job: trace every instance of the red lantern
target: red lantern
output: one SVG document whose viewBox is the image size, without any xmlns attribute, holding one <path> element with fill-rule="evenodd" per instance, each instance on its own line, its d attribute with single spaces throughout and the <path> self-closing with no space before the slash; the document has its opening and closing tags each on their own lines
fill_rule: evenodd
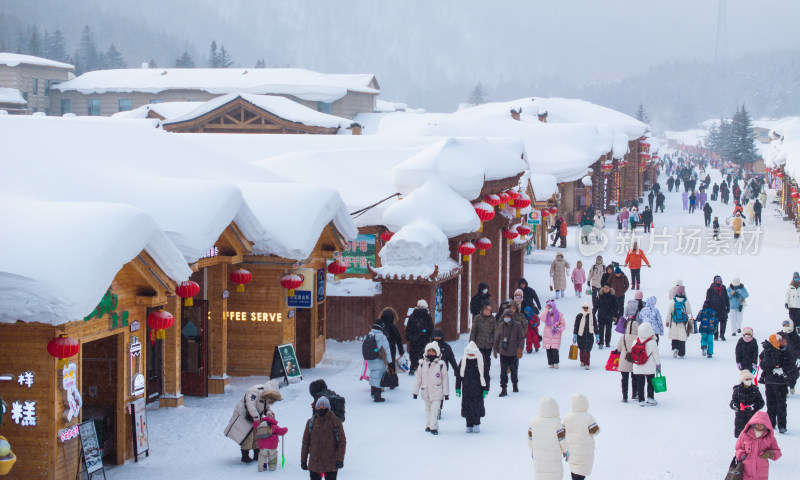
<svg viewBox="0 0 800 480">
<path fill-rule="evenodd" d="M 530 234 L 532 231 L 531 227 L 526 224 L 521 224 L 516 227 L 517 232 L 522 236 L 526 236 Z"/>
<path fill-rule="evenodd" d="M 341 259 L 337 259 L 331 263 L 327 268 L 328 272 L 334 275 L 334 279 L 337 283 L 340 279 L 340 275 L 346 272 L 348 266 Z"/>
<path fill-rule="evenodd" d="M 478 230 L 481 233 L 483 222 L 490 221 L 494 217 L 495 213 L 494 208 L 489 204 L 484 202 L 480 202 L 474 206 L 475 211 L 479 218 L 481 222 L 481 224 Z"/>
<path fill-rule="evenodd" d="M 531 203 L 530 199 L 525 193 L 520 193 L 518 198 L 515 200 L 514 207 L 516 210 L 515 218 L 519 218 L 521 209 L 529 207 Z"/>
<path fill-rule="evenodd" d="M 519 233 L 515 230 L 517 229 L 508 228 L 503 230 L 503 236 L 507 239 L 509 244 L 513 244 L 513 240 L 518 237 Z"/>
<path fill-rule="evenodd" d="M 229 277 L 231 281 L 237 285 L 236 292 L 244 292 L 245 288 L 244 285 L 248 284 L 252 279 L 252 275 L 249 271 L 242 269 L 237 269 L 231 273 Z"/>
<path fill-rule="evenodd" d="M 621 167 L 626 167 L 628 165 L 628 161 L 623 159 L 618 162 L 618 165 Z"/>
<path fill-rule="evenodd" d="M 282 277 L 280 281 L 281 285 L 288 290 L 288 296 L 294 296 L 294 290 L 302 285 L 303 281 L 302 277 L 296 274 L 287 274 Z"/>
<path fill-rule="evenodd" d="M 156 331 L 156 339 L 165 339 L 165 330 L 174 324 L 174 319 L 173 315 L 163 309 L 159 309 L 150 313 L 147 318 L 147 325 L 152 329 Z"/>
<path fill-rule="evenodd" d="M 489 194 L 484 197 L 484 202 L 485 202 L 494 207 L 496 207 L 501 204 L 501 200 L 499 196 L 495 194 Z"/>
<path fill-rule="evenodd" d="M 558 210 L 557 207 L 553 206 L 554 207 L 550 207 L 549 210 L 550 214 L 554 215 L 557 214 Z"/>
<path fill-rule="evenodd" d="M 515 206 L 515 201 L 520 195 L 519 193 L 512 189 L 510 189 L 505 192 L 509 195 L 509 200 L 508 205 L 511 206 Z"/>
<path fill-rule="evenodd" d="M 387 242 L 393 237 L 394 233 L 390 231 L 385 231 L 380 234 L 380 237 L 381 239 L 384 243 Z"/>
<path fill-rule="evenodd" d="M 193 297 L 199 293 L 200 289 L 199 285 L 195 282 L 191 281 L 185 281 L 180 284 L 176 289 L 176 294 L 181 298 L 185 299 L 184 306 L 193 306 Z"/>
<path fill-rule="evenodd" d="M 777 178 L 784 178 L 785 174 L 783 171 L 779 171 L 776 175 Z"/>
<path fill-rule="evenodd" d="M 502 193 L 497 194 L 500 199 L 499 209 L 503 209 L 505 208 L 507 203 L 509 203 L 510 199 L 510 198 L 509 194 L 505 192 L 500 192 Z"/>
<path fill-rule="evenodd" d="M 476 247 L 470 242 L 465 242 L 459 245 L 458 250 L 459 254 L 463 255 L 463 259 L 466 263 L 470 260 L 470 256 L 476 251 Z"/>
<path fill-rule="evenodd" d="M 476 248 L 480 250 L 480 255 L 483 256 L 485 255 L 485 251 L 491 248 L 492 244 L 490 240 L 485 237 L 481 237 L 483 238 L 478 239 L 475 244 Z"/>
<path fill-rule="evenodd" d="M 550 214 L 549 209 L 543 209 L 541 212 L 541 214 L 543 218 L 547 218 Z"/>
<path fill-rule="evenodd" d="M 47 351 L 52 356 L 59 359 L 58 364 L 58 369 L 61 370 L 67 363 L 66 359 L 74 356 L 78 354 L 80 350 L 80 343 L 76 340 L 70 337 L 65 334 L 61 334 L 60 336 L 53 339 L 47 344 Z"/>
<path fill-rule="evenodd" d="M 799 193 L 795 191 L 791 193 L 791 197 L 795 200 L 796 200 L 800 199 L 800 193 Z"/>
</svg>

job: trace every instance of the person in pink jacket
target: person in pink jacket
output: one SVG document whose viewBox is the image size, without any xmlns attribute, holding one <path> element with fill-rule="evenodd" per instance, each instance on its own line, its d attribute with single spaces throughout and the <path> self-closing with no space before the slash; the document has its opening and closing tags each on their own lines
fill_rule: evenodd
<svg viewBox="0 0 800 480">
<path fill-rule="evenodd" d="M 766 412 L 760 410 L 754 414 L 737 439 L 735 447 L 735 457 L 744 463 L 743 480 L 767 480 L 769 476 L 769 460 L 778 460 L 782 454 L 774 434 L 773 427 Z"/>
<path fill-rule="evenodd" d="M 274 413 L 270 410 L 265 414 L 261 420 L 254 419 L 253 424 L 257 438 L 257 444 L 259 449 L 258 460 L 258 471 L 261 472 L 267 470 L 272 471 L 276 470 L 277 464 L 277 449 L 279 440 L 277 436 L 283 436 L 288 432 L 288 428 L 278 426 Z"/>
<path fill-rule="evenodd" d="M 574 290 L 577 297 L 582 297 L 582 286 L 586 280 L 586 273 L 582 267 L 582 261 L 578 260 L 575 269 L 573 269 L 571 276 L 571 280 L 574 286 Z"/>
<path fill-rule="evenodd" d="M 540 325 L 543 325 L 543 336 L 542 347 L 546 350 L 549 368 L 558 368 L 559 360 L 559 350 L 561 342 L 561 334 L 565 327 L 565 321 L 563 315 L 559 312 L 553 299 L 548 300 L 540 315 Z"/>
</svg>

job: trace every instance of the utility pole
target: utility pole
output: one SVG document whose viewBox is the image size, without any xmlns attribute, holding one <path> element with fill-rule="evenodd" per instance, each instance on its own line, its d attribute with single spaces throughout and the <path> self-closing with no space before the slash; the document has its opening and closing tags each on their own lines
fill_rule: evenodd
<svg viewBox="0 0 800 480">
<path fill-rule="evenodd" d="M 726 0 L 718 0 L 718 11 L 717 26 L 715 48 L 715 63 L 719 63 L 719 61 L 727 56 L 727 23 L 726 4 Z"/>
</svg>

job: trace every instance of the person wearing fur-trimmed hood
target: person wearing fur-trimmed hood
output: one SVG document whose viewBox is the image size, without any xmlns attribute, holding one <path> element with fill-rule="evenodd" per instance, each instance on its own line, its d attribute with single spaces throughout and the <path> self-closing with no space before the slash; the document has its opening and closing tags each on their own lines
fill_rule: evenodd
<svg viewBox="0 0 800 480">
<path fill-rule="evenodd" d="M 590 355 L 593 345 L 599 339 L 598 330 L 598 324 L 596 319 L 592 313 L 590 304 L 587 300 L 582 306 L 580 311 L 575 318 L 573 333 L 573 344 L 577 344 L 579 350 L 580 362 L 580 366 L 588 370 L 590 367 Z"/>
<path fill-rule="evenodd" d="M 251 386 L 239 400 L 224 432 L 226 436 L 236 442 L 240 447 L 242 457 L 241 462 L 250 463 L 258 458 L 257 436 L 253 427 L 253 420 L 262 418 L 270 408 L 273 403 L 282 399 L 277 380 L 271 380 L 263 384 Z M 249 456 L 249 452 L 252 448 L 254 455 L 252 460 Z"/>
<path fill-rule="evenodd" d="M 424 401 L 427 419 L 425 431 L 438 436 L 438 418 L 441 406 L 441 400 L 449 400 L 449 378 L 446 365 L 442 359 L 439 345 L 434 341 L 425 346 L 425 355 L 419 362 L 415 375 L 415 381 L 412 395 L 415 400 L 420 395 Z"/>
<path fill-rule="evenodd" d="M 767 480 L 769 476 L 769 460 L 775 461 L 782 457 L 782 453 L 775 436 L 773 426 L 765 412 L 761 411 L 755 413 L 737 439 L 735 446 L 735 457 L 744 463 L 743 480 Z"/>
<path fill-rule="evenodd" d="M 527 440 L 533 462 L 534 478 L 538 480 L 561 480 L 563 476 L 563 470 L 562 457 L 568 461 L 570 457 L 569 446 L 564 425 L 562 423 L 557 402 L 552 397 L 543 397 L 540 402 L 538 416 L 532 419 L 529 425 Z"/>
<path fill-rule="evenodd" d="M 589 403 L 587 397 L 578 393 L 572 394 L 571 403 L 572 411 L 564 416 L 564 425 L 566 433 L 566 440 L 570 448 L 570 455 L 568 461 L 573 480 L 581 480 L 591 474 L 594 460 L 595 442 L 594 438 L 600 430 L 593 416 L 588 413 Z"/>
<path fill-rule="evenodd" d="M 466 433 L 480 433 L 481 418 L 485 416 L 484 399 L 488 393 L 489 389 L 485 379 L 483 356 L 477 345 L 473 342 L 469 342 L 464 350 L 464 354 L 458 366 L 458 373 L 456 377 L 456 395 L 461 398 L 461 415 L 466 421 Z"/>
</svg>

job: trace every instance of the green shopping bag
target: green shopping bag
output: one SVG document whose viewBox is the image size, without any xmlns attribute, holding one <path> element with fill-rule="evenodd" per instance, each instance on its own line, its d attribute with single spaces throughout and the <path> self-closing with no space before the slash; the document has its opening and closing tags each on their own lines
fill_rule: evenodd
<svg viewBox="0 0 800 480">
<path fill-rule="evenodd" d="M 667 391 L 667 385 L 666 378 L 659 372 L 657 372 L 655 377 L 651 381 L 653 388 L 655 393 L 661 393 Z"/>
</svg>

